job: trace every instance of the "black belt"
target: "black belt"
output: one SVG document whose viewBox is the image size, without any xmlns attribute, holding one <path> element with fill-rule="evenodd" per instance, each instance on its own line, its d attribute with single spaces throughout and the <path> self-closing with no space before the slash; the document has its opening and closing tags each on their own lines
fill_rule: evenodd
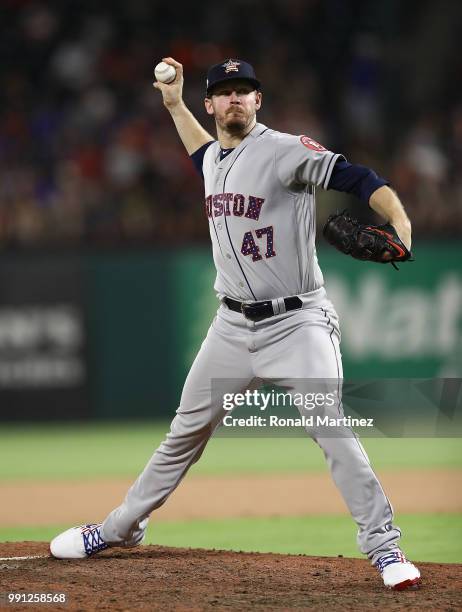
<svg viewBox="0 0 462 612">
<path fill-rule="evenodd" d="M 223 300 L 230 310 L 244 314 L 246 318 L 256 322 L 286 312 L 302 308 L 302 301 L 298 296 L 293 296 L 276 300 L 270 300 L 250 303 L 240 302 L 231 298 L 225 297 Z"/>
</svg>

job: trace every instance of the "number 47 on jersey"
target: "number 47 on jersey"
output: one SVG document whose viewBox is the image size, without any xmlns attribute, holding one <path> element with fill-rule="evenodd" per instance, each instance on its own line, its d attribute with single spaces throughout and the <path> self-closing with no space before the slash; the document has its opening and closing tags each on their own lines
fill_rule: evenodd
<svg viewBox="0 0 462 612">
<path fill-rule="evenodd" d="M 244 235 L 241 249 L 241 253 L 245 256 L 251 255 L 254 262 L 263 259 L 260 247 L 255 240 L 252 231 L 247 231 Z M 266 248 L 265 257 L 267 258 L 274 257 L 276 254 L 273 248 L 274 237 L 273 226 L 263 227 L 254 231 L 256 236 L 260 244 L 262 238 L 266 236 Z"/>
</svg>

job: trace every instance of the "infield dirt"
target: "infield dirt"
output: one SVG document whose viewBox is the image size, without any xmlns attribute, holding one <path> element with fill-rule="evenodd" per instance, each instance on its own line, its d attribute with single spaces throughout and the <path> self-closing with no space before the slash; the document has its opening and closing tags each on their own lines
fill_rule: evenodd
<svg viewBox="0 0 462 612">
<path fill-rule="evenodd" d="M 294 609 L 305 610 L 457 610 L 462 608 L 462 564 L 419 563 L 424 584 L 417 590 L 398 592 L 385 590 L 378 573 L 366 560 L 201 550 L 143 546 L 132 550 L 111 549 L 83 561 L 59 561 L 48 556 L 48 544 L 34 542 L 0 543 L 0 557 L 41 555 L 45 557 L 25 560 L 0 560 L 0 591 L 20 593 L 65 593 L 67 604 L 49 604 L 47 608 L 36 604 L 13 605 L 1 604 L 1 610 L 80 610 L 84 611 L 161 610 L 189 611 L 210 610 L 252 610 L 273 611 Z"/>
<path fill-rule="evenodd" d="M 191 476 L 185 479 L 166 504 L 155 512 L 156 521 L 249 517 L 304 516 L 315 514 L 338 514 L 347 513 L 347 508 L 327 472 L 318 474 L 252 475 L 222 476 Z M 0 524 L 5 527 L 28 525 L 80 524 L 104 519 L 108 512 L 120 504 L 133 480 L 128 479 L 96 479 L 87 481 L 24 481 L 0 483 L 0 498 L 9 501 L 0 506 Z M 462 471 L 435 469 L 426 471 L 406 470 L 379 473 L 381 481 L 394 506 L 400 513 L 439 512 L 462 512 Z"/>
</svg>

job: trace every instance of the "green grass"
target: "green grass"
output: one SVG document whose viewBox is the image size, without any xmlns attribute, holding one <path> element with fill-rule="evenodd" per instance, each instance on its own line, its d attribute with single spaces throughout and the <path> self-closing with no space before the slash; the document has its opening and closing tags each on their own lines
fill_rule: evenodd
<svg viewBox="0 0 462 612">
<path fill-rule="evenodd" d="M 333 516 L 317 516 L 290 518 L 277 518 L 202 520 L 156 523 L 152 519 L 145 543 L 181 547 L 303 554 L 318 556 L 334 556 L 361 557 L 355 545 L 356 527 L 348 515 Z M 462 516 L 453 514 L 398 515 L 396 522 L 403 531 L 402 545 L 408 557 L 416 561 L 449 562 L 462 562 Z M 68 526 L 60 526 L 37 528 L 1 528 L 0 541 L 19 541 L 28 540 L 47 541 Z"/>
<path fill-rule="evenodd" d="M 135 476 L 139 473 L 168 430 L 169 423 L 147 423 L 39 425 L 31 426 L 2 425 L 0 432 L 0 480 L 33 479 L 88 479 L 104 477 Z M 199 463 L 191 469 L 196 473 L 209 475 L 263 473 L 295 473 L 325 470 L 325 460 L 319 448 L 308 438 L 218 438 L 212 439 Z M 403 468 L 420 469 L 437 468 L 462 469 L 462 442 L 460 438 L 391 439 L 364 438 L 363 443 L 376 469 L 399 469 Z"/>
</svg>

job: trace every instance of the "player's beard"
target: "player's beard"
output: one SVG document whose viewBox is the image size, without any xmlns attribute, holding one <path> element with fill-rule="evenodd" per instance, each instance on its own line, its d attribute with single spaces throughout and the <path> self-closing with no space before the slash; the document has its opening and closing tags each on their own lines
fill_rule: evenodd
<svg viewBox="0 0 462 612">
<path fill-rule="evenodd" d="M 247 115 L 243 109 L 239 107 L 234 107 L 227 110 L 221 124 L 222 129 L 226 130 L 230 134 L 234 136 L 247 133 L 248 127 L 252 122 L 252 117 Z"/>
</svg>

